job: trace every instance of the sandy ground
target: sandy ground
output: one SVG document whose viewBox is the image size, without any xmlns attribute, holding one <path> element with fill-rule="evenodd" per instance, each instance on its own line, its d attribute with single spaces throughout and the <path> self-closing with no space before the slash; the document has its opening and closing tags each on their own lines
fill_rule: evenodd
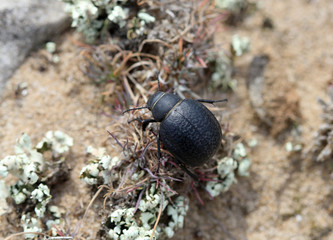
<svg viewBox="0 0 333 240">
<path fill-rule="evenodd" d="M 251 38 L 252 49 L 250 53 L 236 62 L 238 84 L 238 88 L 231 98 L 223 121 L 232 123 L 231 128 L 246 140 L 258 139 L 258 146 L 249 153 L 253 163 L 250 178 L 240 178 L 230 191 L 213 200 L 205 199 L 206 204 L 203 208 L 196 200 L 192 201 L 184 230 L 179 231 L 174 239 L 249 239 L 253 240 L 270 239 L 291 239 L 296 240 L 333 239 L 333 191 L 332 162 L 316 163 L 307 154 L 289 154 L 284 147 L 286 141 L 296 141 L 302 143 L 305 153 L 313 142 L 313 135 L 321 123 L 320 116 L 322 111 L 316 100 L 318 96 L 328 100 L 326 93 L 328 84 L 333 81 L 333 0 L 317 0 L 309 1 L 301 0 L 279 1 L 268 0 L 259 2 L 261 9 L 239 26 L 235 27 L 227 27 L 216 33 L 216 42 L 228 42 L 234 33 Z M 101 114 L 100 98 L 101 90 L 91 84 L 78 68 L 81 63 L 80 50 L 71 40 L 76 34 L 68 33 L 58 40 L 60 63 L 53 64 L 46 60 L 49 56 L 44 49 L 32 54 L 10 80 L 0 107 L 0 158 L 13 153 L 14 142 L 23 132 L 28 133 L 35 144 L 49 130 L 61 130 L 73 137 L 75 142 L 72 156 L 69 163 L 72 168 L 70 180 L 53 191 L 53 202 L 61 206 L 67 212 L 68 228 L 74 229 L 75 224 L 92 197 L 90 191 L 78 177 L 81 169 L 87 161 L 83 151 L 87 145 L 104 146 L 107 138 L 106 129 L 114 122 L 119 120 L 125 122 L 118 113 L 109 118 Z M 270 60 L 265 72 L 265 77 L 270 85 L 265 88 L 265 96 L 285 97 L 285 91 L 291 90 L 299 105 L 301 136 L 295 136 L 291 131 L 283 132 L 283 137 L 275 136 L 257 118 L 249 100 L 246 84 L 247 69 L 253 56 L 267 54 Z M 92 240 L 99 229 L 101 220 L 97 209 L 92 209 L 82 235 Z M 6 236 L 11 233 L 21 231 L 16 222 L 9 223 L 7 219 L 1 218 L 0 234 Z M 28 96 L 16 96 L 15 91 L 20 82 L 28 83 Z M 264 16 L 273 19 L 274 26 L 273 30 L 263 30 L 261 26 Z M 276 109 L 276 115 L 281 114 L 285 106 Z"/>
</svg>

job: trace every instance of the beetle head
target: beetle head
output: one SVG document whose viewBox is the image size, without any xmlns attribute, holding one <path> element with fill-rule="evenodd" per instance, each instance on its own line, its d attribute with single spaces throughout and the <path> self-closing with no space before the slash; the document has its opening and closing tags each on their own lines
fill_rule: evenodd
<svg viewBox="0 0 333 240">
<path fill-rule="evenodd" d="M 158 91 L 150 97 L 148 101 L 146 106 L 152 113 L 155 120 L 159 122 L 163 121 L 165 117 L 180 99 L 179 96 L 178 96 L 174 94 Z"/>
<path fill-rule="evenodd" d="M 150 111 L 152 111 L 155 105 L 165 93 L 160 91 L 158 91 L 155 93 L 148 99 L 147 106 Z"/>
</svg>

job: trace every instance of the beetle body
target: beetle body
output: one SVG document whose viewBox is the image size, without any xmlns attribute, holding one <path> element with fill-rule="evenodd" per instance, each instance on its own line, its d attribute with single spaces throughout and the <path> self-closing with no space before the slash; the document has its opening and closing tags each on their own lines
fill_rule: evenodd
<svg viewBox="0 0 333 240">
<path fill-rule="evenodd" d="M 165 148 L 178 160 L 185 165 L 193 167 L 202 165 L 213 157 L 221 143 L 222 133 L 219 123 L 213 114 L 204 105 L 199 102 L 201 100 L 182 99 L 178 96 L 174 94 L 159 91 L 150 97 L 147 103 L 147 108 L 152 112 L 155 122 L 161 122 L 159 134 Z M 207 100 L 212 103 L 216 101 Z"/>
</svg>

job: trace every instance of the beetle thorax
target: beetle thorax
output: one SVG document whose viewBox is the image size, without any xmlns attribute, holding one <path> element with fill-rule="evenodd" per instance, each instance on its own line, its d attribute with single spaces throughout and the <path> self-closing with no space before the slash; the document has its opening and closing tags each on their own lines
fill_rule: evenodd
<svg viewBox="0 0 333 240">
<path fill-rule="evenodd" d="M 158 91 L 155 94 L 150 97 L 147 103 L 147 106 L 150 111 L 152 111 L 153 116 L 155 120 L 159 122 L 163 121 L 166 116 L 173 107 L 180 101 L 181 101 L 180 97 L 175 94 Z"/>
</svg>

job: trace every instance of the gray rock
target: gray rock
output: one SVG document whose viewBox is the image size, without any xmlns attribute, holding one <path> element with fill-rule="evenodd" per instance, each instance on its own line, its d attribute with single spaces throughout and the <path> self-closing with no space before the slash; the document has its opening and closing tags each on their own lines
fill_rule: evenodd
<svg viewBox="0 0 333 240">
<path fill-rule="evenodd" d="M 266 115 L 266 112 L 263 107 L 264 102 L 263 97 L 264 81 L 265 83 L 264 72 L 265 68 L 269 61 L 269 59 L 268 55 L 263 55 L 255 56 L 252 61 L 249 67 L 248 75 L 247 80 L 247 84 L 249 91 L 249 96 L 251 103 L 253 106 L 259 118 L 263 121 L 269 126 L 272 126 L 272 123 Z"/>
<path fill-rule="evenodd" d="M 45 41 L 62 32 L 70 25 L 70 19 L 64 11 L 64 6 L 62 2 L 54 0 L 13 0 L 9 1 L 0 1 L 0 98 L 6 82 L 24 60 L 31 50 L 37 47 Z"/>
</svg>

